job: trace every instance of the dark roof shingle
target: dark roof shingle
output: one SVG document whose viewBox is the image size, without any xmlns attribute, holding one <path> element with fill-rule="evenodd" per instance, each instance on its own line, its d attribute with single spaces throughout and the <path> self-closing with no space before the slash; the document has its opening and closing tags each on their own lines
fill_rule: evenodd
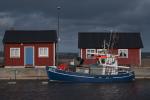
<svg viewBox="0 0 150 100">
<path fill-rule="evenodd" d="M 105 39 L 106 43 L 109 43 L 109 40 L 110 42 L 110 46 L 112 46 L 114 48 L 126 49 L 129 48 L 143 48 L 143 45 L 142 40 L 140 34 L 141 33 L 128 33 L 118 32 L 112 33 L 114 35 L 111 35 L 112 34 L 109 32 L 79 32 L 78 35 L 78 48 L 103 48 L 103 44 Z M 114 39 L 113 36 L 114 36 L 116 37 Z M 111 36 L 112 38 L 111 37 L 111 42 L 110 39 Z"/>
<path fill-rule="evenodd" d="M 56 30 L 30 30 L 32 31 L 26 30 L 7 30 L 5 33 L 3 40 L 3 43 L 28 43 L 43 42 L 57 42 L 57 35 Z"/>
</svg>

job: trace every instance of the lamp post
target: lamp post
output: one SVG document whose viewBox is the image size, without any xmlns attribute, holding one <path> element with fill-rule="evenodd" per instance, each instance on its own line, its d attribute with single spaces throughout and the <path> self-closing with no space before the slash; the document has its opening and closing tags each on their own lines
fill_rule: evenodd
<svg viewBox="0 0 150 100">
<path fill-rule="evenodd" d="M 60 38 L 59 34 L 60 30 L 60 11 L 61 7 L 59 6 L 57 6 L 57 39 L 58 37 L 57 44 L 57 50 L 56 54 L 57 52 L 56 65 L 58 65 L 59 55 L 59 44 Z"/>
</svg>

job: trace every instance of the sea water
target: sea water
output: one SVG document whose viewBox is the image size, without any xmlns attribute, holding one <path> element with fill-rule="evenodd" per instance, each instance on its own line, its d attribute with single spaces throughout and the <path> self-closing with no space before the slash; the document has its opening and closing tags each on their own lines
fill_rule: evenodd
<svg viewBox="0 0 150 100">
<path fill-rule="evenodd" d="M 144 80 L 137 80 L 133 82 L 127 83 L 98 83 L 94 84 L 86 83 L 66 83 L 46 82 L 49 80 L 22 80 L 16 81 L 16 84 L 8 84 L 9 81 L 0 81 L 0 100 L 150 100 L 150 80 L 146 80 L 142 79 Z"/>
</svg>

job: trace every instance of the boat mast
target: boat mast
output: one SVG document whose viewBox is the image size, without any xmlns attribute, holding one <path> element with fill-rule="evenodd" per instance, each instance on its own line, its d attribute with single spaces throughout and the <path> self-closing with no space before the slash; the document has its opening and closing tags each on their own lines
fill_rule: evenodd
<svg viewBox="0 0 150 100">
<path fill-rule="evenodd" d="M 113 36 L 112 31 L 111 29 L 110 32 L 110 37 L 108 47 L 108 53 L 110 48 L 111 43 L 112 39 L 111 41 L 112 37 L 112 34 Z"/>
<path fill-rule="evenodd" d="M 106 41 L 104 39 L 104 50 L 106 49 L 106 45 L 105 47 Z"/>
</svg>

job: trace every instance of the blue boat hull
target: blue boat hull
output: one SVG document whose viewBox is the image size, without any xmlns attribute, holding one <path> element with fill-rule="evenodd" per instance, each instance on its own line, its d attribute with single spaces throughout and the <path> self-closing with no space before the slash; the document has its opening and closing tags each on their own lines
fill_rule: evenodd
<svg viewBox="0 0 150 100">
<path fill-rule="evenodd" d="M 79 73 L 73 72 L 68 72 L 60 70 L 53 68 L 48 67 L 46 68 L 49 80 L 57 81 L 68 82 L 74 82 L 78 83 L 76 82 L 83 83 L 102 83 L 117 82 L 129 82 L 134 80 L 135 78 L 134 72 L 132 71 L 127 72 L 123 73 L 119 73 L 116 75 L 92 75 Z"/>
</svg>

